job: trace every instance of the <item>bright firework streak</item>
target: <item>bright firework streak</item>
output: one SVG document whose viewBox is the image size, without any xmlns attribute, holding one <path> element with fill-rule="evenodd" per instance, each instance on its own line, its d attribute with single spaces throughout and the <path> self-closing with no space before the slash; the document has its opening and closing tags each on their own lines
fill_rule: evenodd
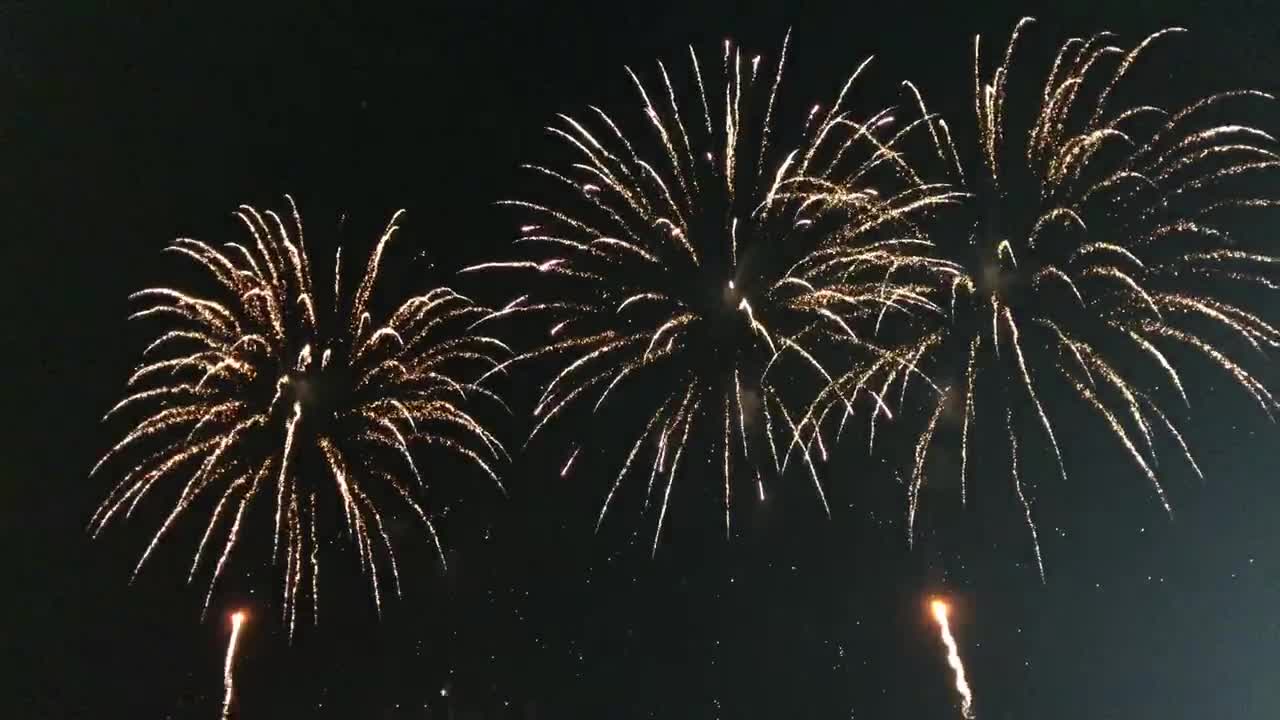
<svg viewBox="0 0 1280 720">
<path fill-rule="evenodd" d="M 1190 407 L 1183 380 L 1203 375 L 1198 368 L 1183 369 L 1177 352 L 1219 368 L 1270 416 L 1278 404 L 1269 389 L 1215 341 L 1218 335 L 1231 336 L 1256 350 L 1280 347 L 1280 329 L 1222 295 L 1233 287 L 1280 287 L 1271 275 L 1280 257 L 1238 249 L 1220 219 L 1223 210 L 1277 206 L 1280 200 L 1242 195 L 1231 181 L 1280 168 L 1274 137 L 1248 125 L 1205 122 L 1224 101 L 1270 97 L 1247 89 L 1210 95 L 1171 112 L 1152 106 L 1116 107 L 1111 95 L 1150 44 L 1180 29 L 1158 31 L 1127 52 L 1109 45 L 1110 33 L 1064 43 L 1037 99 L 1037 114 L 1026 133 L 1013 132 L 1006 116 L 1015 43 L 1030 18 L 1019 23 L 993 75 L 984 79 L 977 41 L 974 50 L 975 109 L 980 143 L 976 167 L 963 167 L 946 122 L 931 115 L 915 85 L 906 84 L 928 126 L 940 167 L 969 194 L 958 217 L 937 225 L 936 237 L 965 227 L 965 234 L 902 249 L 922 257 L 894 269 L 933 285 L 932 298 L 949 312 L 914 345 L 900 350 L 934 376 L 959 379 L 935 390 L 930 418 L 917 440 L 908 490 L 908 538 L 912 538 L 930 448 L 942 428 L 959 425 L 961 499 L 966 498 L 970 443 L 981 405 L 994 417 L 1026 416 L 1041 432 L 1064 478 L 1067 473 L 1043 385 L 1052 379 L 1091 408 L 1150 483 L 1163 507 L 1171 507 L 1156 473 L 1157 433 L 1166 431 L 1196 474 L 1200 472 L 1185 439 L 1152 390 L 1160 386 L 1175 402 Z M 1031 505 L 1017 471 L 1015 424 L 1008 419 L 1012 478 L 1040 560 Z M 838 379 L 837 389 L 867 381 L 859 369 Z M 980 375 L 999 390 L 979 400 Z M 825 396 L 811 414 L 818 414 L 839 399 Z M 904 400 L 910 373 L 896 375 Z M 1121 363 L 1135 353 L 1146 364 Z"/>
<path fill-rule="evenodd" d="M 354 292 L 343 294 L 339 262 L 335 262 L 333 297 L 321 303 L 303 238 L 301 219 L 290 198 L 291 220 L 244 205 L 235 214 L 248 230 L 249 241 L 217 247 L 194 239 L 176 239 L 168 250 L 198 263 L 219 292 L 201 295 L 160 287 L 133 295 L 147 305 L 132 317 L 164 319 L 169 328 L 144 351 L 144 361 L 128 381 L 129 393 L 107 416 L 151 408 L 93 469 L 145 440 L 162 446 L 127 472 L 90 521 L 95 536 L 115 516 L 129 516 L 155 487 L 185 471 L 191 475 L 140 559 L 135 574 L 178 519 L 201 495 L 218 495 L 195 555 L 188 580 L 192 579 L 219 527 L 227 528 L 205 599 L 205 609 L 241 535 L 242 521 L 258 496 L 274 499 L 271 556 L 283 570 L 283 614 L 292 634 L 301 594 L 311 591 L 313 619 L 318 619 L 319 550 L 326 529 L 317 512 L 328 509 L 353 540 L 380 610 L 382 577 L 389 568 L 397 595 L 400 588 L 398 566 L 382 515 L 398 503 L 425 526 L 443 565 L 444 555 L 432 521 L 420 498 L 428 488 L 411 451 L 433 445 L 472 463 L 497 482 L 489 463 L 506 455 L 499 443 L 469 412 L 463 402 L 477 397 L 502 402 L 473 380 L 509 354 L 501 341 L 469 333 L 467 327 L 489 312 L 446 287 L 406 299 L 383 320 L 369 310 L 384 253 L 398 229 L 399 212 L 388 223 Z"/>
<path fill-rule="evenodd" d="M 881 371 L 902 359 L 866 345 L 849 327 L 855 318 L 938 309 L 914 287 L 884 280 L 886 269 L 897 263 L 899 243 L 914 242 L 913 218 L 956 197 L 921 183 L 895 147 L 914 124 L 899 128 L 887 110 L 861 115 L 845 107 L 845 99 L 866 62 L 856 69 L 833 104 L 790 139 L 775 130 L 777 98 L 790 40 L 787 36 L 777 63 L 749 60 L 730 42 L 724 45 L 717 75 L 691 47 L 688 74 L 672 76 L 661 61 L 648 85 L 629 67 L 627 73 L 639 96 L 648 136 L 624 132 L 626 125 L 596 106 L 579 118 L 561 114 L 549 131 L 573 156 L 557 166 L 526 165 L 549 190 L 548 200 L 505 202 L 523 214 L 516 245 L 538 253 L 517 261 L 483 263 L 472 270 L 532 273 L 531 291 L 492 315 L 492 319 L 528 314 L 546 321 L 548 342 L 511 362 L 553 357 L 560 370 L 537 401 L 535 434 L 554 419 L 579 407 L 594 416 L 616 395 L 639 392 L 644 413 L 626 424 L 640 431 L 600 509 L 601 523 L 620 485 L 634 465 L 649 466 L 649 498 L 660 494 L 655 550 L 678 469 L 692 436 L 722 471 L 725 532 L 729 534 L 734 469 L 756 480 L 766 457 L 780 473 L 785 464 L 776 449 L 766 456 L 750 438 L 792 433 L 794 418 L 767 372 L 779 355 L 797 358 L 802 371 L 830 378 L 813 349 L 819 342 L 838 346 L 840 357 L 865 349 L 876 355 Z M 825 507 L 825 498 L 807 447 L 789 445 L 801 454 Z M 764 497 L 763 479 L 752 493 Z M 856 392 L 842 398 L 847 410 Z"/>
<path fill-rule="evenodd" d="M 234 694 L 234 685 L 233 666 L 237 648 L 239 635 L 246 615 L 243 611 L 237 611 L 231 615 L 232 629 L 228 644 L 224 665 L 224 699 L 222 709 L 222 718 L 225 720 L 230 717 L 230 711 Z"/>
<path fill-rule="evenodd" d="M 962 713 L 965 718 L 974 718 L 972 692 L 966 678 L 965 670 L 959 655 L 957 645 L 950 629 L 949 622 L 949 605 L 941 599 L 934 599 L 931 603 L 932 614 L 939 628 L 940 634 L 947 651 L 947 663 L 955 673 L 955 687 L 961 698 L 962 703 L 961 708 Z"/>
</svg>

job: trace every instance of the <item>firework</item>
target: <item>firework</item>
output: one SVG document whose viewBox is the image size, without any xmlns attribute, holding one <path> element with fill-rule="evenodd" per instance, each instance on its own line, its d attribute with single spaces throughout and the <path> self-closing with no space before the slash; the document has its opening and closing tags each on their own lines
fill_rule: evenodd
<svg viewBox="0 0 1280 720">
<path fill-rule="evenodd" d="M 594 420 L 635 439 L 599 511 L 598 528 L 628 472 L 644 466 L 649 477 L 645 508 L 657 506 L 656 550 L 681 462 L 713 462 L 722 481 L 724 528 L 729 535 L 734 472 L 753 479 L 761 498 L 767 460 L 780 472 L 786 463 L 773 438 L 794 429 L 794 418 L 769 372 L 780 356 L 793 357 L 824 384 L 830 378 L 814 348 L 819 343 L 862 345 L 847 324 L 855 318 L 918 310 L 932 304 L 912 287 L 879 281 L 912 217 L 955 197 L 920 182 L 894 148 L 903 132 L 887 109 L 861 117 L 843 105 L 865 62 L 857 68 L 828 110 L 815 107 L 789 140 L 775 127 L 789 34 L 775 63 L 747 57 L 729 41 L 710 63 L 690 47 L 688 73 L 672 75 L 660 60 L 649 83 L 629 67 L 626 72 L 643 109 L 643 132 L 633 134 L 598 106 L 577 117 L 562 114 L 548 132 L 566 145 L 571 158 L 558 166 L 526 165 L 544 189 L 546 200 L 505 202 L 524 217 L 516 245 L 531 252 L 525 260 L 487 263 L 470 269 L 531 273 L 530 295 L 518 297 L 487 320 L 522 315 L 545 322 L 547 342 L 510 362 L 547 358 L 557 369 L 536 403 L 533 436 L 561 415 L 578 411 L 597 418 L 622 404 L 637 411 Z M 819 496 L 824 494 L 806 446 L 801 448 Z M 562 467 L 567 475 L 578 452 L 575 447 Z"/>
<path fill-rule="evenodd" d="M 231 615 L 232 628 L 225 657 L 223 678 L 224 686 L 224 697 L 221 717 L 225 720 L 230 717 L 230 711 L 234 693 L 234 686 L 233 665 L 237 649 L 238 640 L 242 625 L 246 616 L 243 611 L 237 611 Z"/>
<path fill-rule="evenodd" d="M 972 167 L 963 162 L 945 120 L 929 114 L 919 90 L 909 83 L 910 97 L 927 123 L 937 165 L 968 195 L 956 217 L 930 227 L 934 245 L 903 247 L 917 257 L 894 270 L 932 284 L 931 298 L 947 310 L 913 343 L 899 349 L 933 377 L 953 379 L 933 385 L 932 412 L 917 440 L 908 487 L 907 527 L 911 537 L 933 439 L 943 428 L 959 431 L 961 502 L 965 502 L 977 407 L 1000 407 L 1007 429 L 1012 484 L 1026 517 L 1043 579 L 1029 484 L 1018 474 L 1018 419 L 1037 427 L 1065 479 L 1065 464 L 1043 385 L 1058 384 L 1096 413 L 1154 488 L 1161 505 L 1170 507 L 1156 472 L 1157 442 L 1162 431 L 1175 442 L 1195 473 L 1200 472 L 1184 438 L 1153 392 L 1158 389 L 1189 408 L 1182 363 L 1196 356 L 1223 371 L 1270 415 L 1277 405 L 1270 391 L 1218 342 L 1233 338 L 1256 350 L 1280 345 L 1280 331 L 1225 294 L 1246 286 L 1277 287 L 1266 274 L 1280 259 L 1235 248 L 1224 223 L 1226 210 L 1272 206 L 1278 201 L 1238 194 L 1239 180 L 1280 166 L 1273 137 L 1251 126 L 1211 121 L 1219 105 L 1268 95 L 1244 89 L 1212 95 L 1173 111 L 1147 105 L 1119 106 L 1113 97 L 1149 45 L 1181 30 L 1161 30 L 1127 51 L 1110 45 L 1109 33 L 1066 41 L 1053 62 L 1027 128 L 1011 120 L 1009 83 L 1018 35 L 1031 20 L 1025 18 L 1015 29 L 998 67 L 986 77 L 977 39 L 974 46 L 974 84 L 978 147 Z M 898 373 L 904 398 L 909 375 Z M 839 381 L 848 384 L 861 379 L 854 372 Z M 1136 352 L 1142 363 L 1120 362 Z"/>
<path fill-rule="evenodd" d="M 384 253 L 397 230 L 401 213 L 396 213 L 381 236 L 353 293 L 343 293 L 338 249 L 331 299 L 318 294 L 303 237 L 301 219 L 290 198 L 291 219 L 243 205 L 235 214 L 248 230 L 248 244 L 233 242 L 219 248 L 197 240 L 178 239 L 167 249 L 196 262 L 208 275 L 214 290 L 205 296 L 168 288 L 145 289 L 132 297 L 143 305 L 132 317 L 160 319 L 170 324 L 144 352 L 144 360 L 128 381 L 129 395 L 107 413 L 108 418 L 129 413 L 141 417 L 93 470 L 145 443 L 159 447 L 129 469 L 95 514 L 89 527 L 95 536 L 111 519 L 129 514 L 167 482 L 186 476 L 170 511 L 138 561 L 134 576 L 184 512 L 213 504 L 191 565 L 189 581 L 196 575 L 210 545 L 221 543 L 205 599 L 205 610 L 252 509 L 273 502 L 271 558 L 283 567 L 283 615 L 292 633 L 301 596 L 311 593 L 313 620 L 318 621 L 320 550 L 333 519 L 352 538 L 380 611 L 382 578 L 388 570 L 399 594 L 399 571 L 383 515 L 402 506 L 424 524 L 444 564 L 440 541 L 422 498 L 428 486 L 412 451 L 432 445 L 462 457 L 499 482 L 490 464 L 505 452 L 494 436 L 469 413 L 463 400 L 496 396 L 471 380 L 507 356 L 502 342 L 462 331 L 487 312 L 447 287 L 409 298 L 378 321 L 370 306 Z"/>
<path fill-rule="evenodd" d="M 934 599 L 931 603 L 931 611 L 935 621 L 938 625 L 941 639 L 947 651 L 947 662 L 955 675 L 955 687 L 961 698 L 961 711 L 963 716 L 970 719 L 974 718 L 972 691 L 967 681 L 964 667 L 958 652 L 957 646 L 949 625 L 949 605 L 941 599 Z"/>
</svg>

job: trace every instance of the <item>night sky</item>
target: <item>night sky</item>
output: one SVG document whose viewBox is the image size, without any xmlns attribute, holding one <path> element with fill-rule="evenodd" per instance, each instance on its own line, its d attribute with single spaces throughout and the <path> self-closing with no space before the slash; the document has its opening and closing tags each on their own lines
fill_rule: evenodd
<svg viewBox="0 0 1280 720">
<path fill-rule="evenodd" d="M 912 550 L 905 541 L 902 491 L 884 457 L 847 442 L 824 470 L 834 516 L 827 520 L 805 475 L 793 472 L 764 503 L 740 502 L 733 539 L 725 541 L 716 497 L 691 469 L 656 558 L 649 557 L 653 518 L 626 507 L 594 534 L 597 508 L 626 446 L 606 429 L 563 426 L 519 456 L 505 473 L 511 496 L 504 499 L 484 477 L 459 471 L 446 480 L 449 571 L 444 575 L 418 528 L 400 529 L 405 598 L 386 602 L 379 620 L 350 551 L 329 558 L 320 627 L 303 626 L 291 643 L 278 622 L 278 569 L 246 564 L 225 581 L 208 621 L 199 622 L 203 585 L 185 585 L 192 537 L 169 544 L 130 586 L 129 573 L 164 508 L 153 507 L 91 542 L 84 527 L 112 481 L 86 473 L 121 428 L 101 424 L 152 330 L 127 322 L 129 293 L 186 272 L 160 249 L 175 235 L 222 241 L 240 237 L 230 213 L 241 201 L 276 208 L 292 192 L 319 246 L 342 240 L 364 254 L 393 210 L 408 208 L 399 247 L 386 272 L 397 287 L 423 289 L 444 280 L 486 295 L 482 280 L 452 277 L 459 267 L 507 253 L 515 224 L 491 204 L 518 188 L 517 165 L 552 151 L 542 127 L 556 114 L 596 103 L 634 114 L 637 103 L 622 69 L 734 39 L 772 57 L 788 27 L 795 32 L 785 91 L 798 109 L 829 98 L 863 57 L 875 53 L 866 104 L 897 102 L 897 82 L 916 80 L 934 105 L 968 121 L 972 34 L 999 48 L 1020 15 L 1038 16 L 1018 57 L 1039 78 L 1064 38 L 1111 28 L 1128 44 L 1167 24 L 1193 29 L 1148 57 L 1144 98 L 1161 105 L 1236 86 L 1280 90 L 1280 8 L 1266 2 L 1079 2 L 1064 10 L 1025 3 L 864 3 L 844 2 L 704 3 L 470 3 L 470 9 L 305 3 L 289 9 L 159 10 L 149 4 L 7 3 L 0 7 L 0 297 L 4 309 L 0 452 L 0 716 L 15 718 L 216 718 L 230 609 L 250 611 L 237 670 L 240 718 L 441 718 L 451 703 L 458 718 L 954 718 L 960 715 L 927 599 L 945 593 L 981 718 L 1221 720 L 1280 718 L 1280 496 L 1274 471 L 1277 430 L 1242 391 L 1215 375 L 1194 381 L 1189 431 L 1207 478 L 1201 482 L 1169 456 L 1164 476 L 1176 511 L 1170 520 L 1120 447 L 1093 423 L 1068 423 L 1062 438 L 1071 482 L 1062 482 L 1045 447 L 1027 447 L 1023 473 L 1035 477 L 1047 582 L 1041 585 L 1022 518 L 1010 500 L 1002 457 L 978 458 L 971 506 L 963 510 L 954 491 L 926 493 L 922 535 Z M 573 439 L 592 443 L 577 472 L 562 480 L 563 445 Z M 494 429 L 517 449 L 530 427 L 519 415 Z M 1280 216 L 1257 214 L 1256 237 L 1276 233 Z M 1263 297 L 1253 306 L 1274 321 L 1280 307 Z M 1280 109 L 1257 121 L 1280 129 Z"/>
</svg>

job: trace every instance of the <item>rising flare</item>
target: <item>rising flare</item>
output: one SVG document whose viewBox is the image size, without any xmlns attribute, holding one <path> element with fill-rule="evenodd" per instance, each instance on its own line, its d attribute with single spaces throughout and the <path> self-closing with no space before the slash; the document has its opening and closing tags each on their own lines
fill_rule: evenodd
<svg viewBox="0 0 1280 720">
<path fill-rule="evenodd" d="M 242 611 L 237 611 L 231 615 L 232 628 L 225 657 L 223 678 L 224 686 L 224 697 L 221 716 L 223 720 L 229 719 L 234 693 L 234 683 L 233 668 L 239 636 L 246 614 Z"/>
<path fill-rule="evenodd" d="M 963 716 L 970 719 L 974 718 L 972 691 L 967 681 L 964 667 L 958 652 L 958 648 L 949 626 L 949 605 L 941 599 L 934 599 L 931 603 L 932 614 L 939 628 L 941 638 L 947 651 L 947 662 L 955 674 L 955 687 L 961 698 L 961 711 Z"/>
<path fill-rule="evenodd" d="M 202 295 L 169 288 L 147 289 L 132 296 L 144 306 L 132 316 L 168 323 L 127 383 L 129 394 L 106 414 L 135 416 L 131 430 L 95 465 L 94 472 L 145 444 L 157 447 L 132 464 L 92 518 L 89 529 L 96 536 L 112 518 L 131 515 L 146 497 L 162 495 L 167 482 L 186 476 L 170 510 L 138 562 L 135 575 L 180 517 L 204 496 L 213 496 L 208 523 L 194 553 L 188 581 L 195 577 L 210 545 L 222 540 L 205 599 L 206 609 L 257 498 L 272 499 L 270 557 L 283 574 L 283 618 L 293 632 L 300 598 L 310 589 L 313 621 L 319 618 L 318 579 L 321 549 L 329 536 L 351 537 L 380 610 L 382 578 L 388 570 L 398 595 L 400 574 L 383 516 L 398 506 L 424 525 L 443 563 L 444 557 L 432 518 L 424 504 L 428 484 L 412 453 L 434 445 L 475 466 L 497 482 L 491 463 L 505 454 L 499 442 L 468 410 L 470 400 L 498 399 L 474 380 L 507 357 L 503 343 L 465 330 L 488 311 L 444 287 L 405 300 L 384 318 L 369 307 L 384 254 L 397 230 L 401 213 L 396 213 L 379 240 L 354 293 L 342 294 L 340 263 L 334 270 L 333 297 L 321 301 L 303 240 L 301 219 L 290 198 L 291 220 L 244 205 L 234 214 L 247 228 L 250 242 L 220 246 L 179 238 L 167 250 L 196 262 L 217 292 Z"/>
<path fill-rule="evenodd" d="M 829 377 L 817 347 L 837 346 L 840 357 L 869 348 L 848 326 L 856 318 L 935 308 L 916 288 L 882 280 L 915 216 L 957 197 L 921 183 L 894 148 L 904 133 L 887 109 L 862 115 L 844 106 L 852 85 L 868 63 L 861 63 L 825 113 L 802 115 L 784 131 L 779 90 L 789 46 L 788 34 L 774 63 L 747 55 L 727 41 L 716 74 L 691 47 L 687 74 L 672 76 L 661 60 L 648 81 L 629 67 L 626 72 L 643 109 L 640 133 L 594 105 L 583 116 L 560 115 L 548 132 L 565 145 L 570 157 L 553 165 L 526 165 L 543 190 L 541 199 L 503 202 L 521 215 L 516 243 L 531 255 L 515 261 L 486 263 L 471 270 L 532 274 L 527 291 L 487 320 L 526 315 L 545 323 L 546 343 L 511 360 L 523 363 L 543 357 L 558 369 L 536 402 L 534 435 L 563 414 L 586 414 L 585 421 L 636 438 L 601 506 L 601 523 L 624 479 L 635 466 L 649 468 L 647 500 L 657 499 L 656 549 L 681 463 L 713 460 L 722 482 L 724 530 L 729 535 L 735 472 L 756 482 L 752 494 L 764 497 L 763 468 L 786 466 L 774 437 L 796 429 L 776 368 L 784 357 L 822 382 Z M 788 445 L 785 455 L 801 454 L 823 504 L 825 499 L 806 445 Z"/>
</svg>

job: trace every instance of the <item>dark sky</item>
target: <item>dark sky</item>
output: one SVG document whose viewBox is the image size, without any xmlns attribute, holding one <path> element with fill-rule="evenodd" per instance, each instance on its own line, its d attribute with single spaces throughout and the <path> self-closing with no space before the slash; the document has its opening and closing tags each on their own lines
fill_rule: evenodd
<svg viewBox="0 0 1280 720">
<path fill-rule="evenodd" d="M 240 201 L 272 206 L 291 191 L 318 234 L 346 212 L 353 237 L 368 243 L 393 209 L 408 208 L 403 241 L 430 261 L 402 258 L 403 283 L 436 278 L 505 249 L 513 228 L 490 206 L 516 183 L 515 166 L 548 147 L 541 128 L 557 111 L 633 102 L 621 68 L 732 38 L 771 54 L 789 25 L 796 35 L 787 89 L 792 97 L 826 99 L 865 54 L 877 54 L 871 90 L 913 78 L 942 106 L 967 107 L 972 33 L 999 45 L 1022 13 L 1041 17 L 1020 56 L 1040 73 L 1065 37 L 1110 27 L 1128 43 L 1170 23 L 1195 30 L 1153 55 L 1179 78 L 1154 90 L 1155 103 L 1241 85 L 1277 90 L 1280 8 L 1260 2 L 1087 2 L 1046 10 L 1027 3 L 864 3 L 842 2 L 626 3 L 412 3 L 400 8 L 309 3 L 286 9 L 157 10 L 163 4 L 5 3 L 0 10 L 0 270 L 5 274 L 0 459 L 0 618 L 0 715 L 15 718 L 208 718 L 217 715 L 227 626 L 219 617 L 199 623 L 200 588 L 184 586 L 188 547 L 168 547 L 132 586 L 127 580 L 154 514 L 90 542 L 83 528 L 109 480 L 85 475 L 117 430 L 97 421 L 118 395 L 146 335 L 126 323 L 128 293 L 169 277 L 176 263 L 158 252 L 175 235 L 220 239 L 235 231 L 228 214 Z M 237 674 L 243 718 L 409 718 L 442 711 L 446 687 L 457 710 L 489 718 L 956 718 L 951 679 L 925 605 L 938 590 L 955 599 L 954 622 L 982 718 L 1240 720 L 1280 717 L 1280 495 L 1274 474 L 1276 428 L 1218 377 L 1199 385 L 1190 430 L 1208 480 L 1169 471 L 1175 518 L 1165 516 L 1142 478 L 1096 427 L 1071 428 L 1064 441 L 1072 483 L 1057 481 L 1043 448 L 1029 450 L 1026 473 L 1043 475 L 1038 497 L 1049 582 L 1041 585 L 1000 464 L 979 462 L 975 506 L 961 511 L 952 493 L 926 497 L 928 529 L 912 551 L 903 540 L 902 493 L 882 464 L 851 451 L 826 469 L 835 517 L 827 521 L 801 475 L 761 506 L 743 504 L 733 541 L 723 541 L 714 501 L 691 492 L 655 560 L 648 559 L 651 519 L 617 515 L 599 537 L 592 530 L 610 459 L 560 480 L 555 453 L 534 449 L 510 468 L 506 501 L 480 479 L 461 480 L 446 530 L 453 563 L 443 577 L 424 543 L 408 537 L 405 599 L 387 603 L 379 621 L 348 555 L 330 560 L 323 625 L 304 628 L 290 645 L 275 618 L 278 586 L 269 569 L 245 576 L 214 610 L 251 609 Z M 517 446 L 528 427 L 514 421 L 499 430 Z"/>
</svg>

